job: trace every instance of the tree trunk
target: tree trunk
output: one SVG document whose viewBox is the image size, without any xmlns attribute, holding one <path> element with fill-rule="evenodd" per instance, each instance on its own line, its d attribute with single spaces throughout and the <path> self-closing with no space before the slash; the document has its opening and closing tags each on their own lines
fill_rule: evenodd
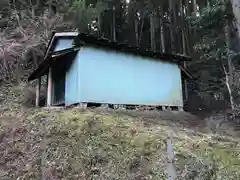
<svg viewBox="0 0 240 180">
<path fill-rule="evenodd" d="M 175 21 L 175 16 L 176 18 L 175 13 L 175 5 L 174 0 L 169 0 L 170 18 L 171 16 L 170 20 L 171 18 L 170 22 L 171 21 L 170 33 L 171 39 L 171 47 L 172 53 L 175 53 L 176 52 L 175 41 L 175 31 L 176 33 L 175 28 L 175 24 L 176 26 Z"/>
<path fill-rule="evenodd" d="M 181 22 L 181 30 L 182 44 L 182 54 L 186 55 L 187 54 L 186 49 L 186 45 L 185 36 L 184 32 L 185 34 L 184 29 L 185 29 L 184 26 L 184 17 L 183 8 L 183 4 L 182 0 L 180 0 L 180 8 Z"/>
<path fill-rule="evenodd" d="M 229 20 L 226 20 L 225 31 L 226 44 L 227 48 L 228 54 L 230 53 L 230 46 L 231 42 L 230 35 L 230 31 Z M 228 55 L 228 61 L 227 59 L 228 64 L 228 68 L 229 80 L 231 84 L 232 87 L 233 81 L 233 73 L 234 73 L 232 61 L 231 57 Z"/>
<path fill-rule="evenodd" d="M 49 0 L 48 2 L 48 6 L 50 17 L 52 16 L 53 12 L 52 6 L 53 0 Z"/>
<path fill-rule="evenodd" d="M 102 36 L 102 23 L 101 19 L 102 17 L 102 13 L 99 13 L 98 18 L 98 27 L 99 35 Z"/>
<path fill-rule="evenodd" d="M 235 110 L 234 99 L 233 98 L 232 91 L 229 80 L 229 76 L 227 71 L 223 63 L 222 66 L 224 71 L 225 77 L 225 83 L 228 90 L 229 95 L 230 99 L 230 103 L 233 117 L 234 119 L 235 115 L 234 110 Z"/>
<path fill-rule="evenodd" d="M 141 26 L 140 33 L 138 37 L 139 37 L 138 40 L 137 46 L 139 46 L 141 42 L 143 31 L 144 24 L 145 18 L 144 14 L 142 14 L 141 17 Z"/>
<path fill-rule="evenodd" d="M 135 21 L 135 31 L 136 41 L 136 45 L 140 44 L 138 43 L 139 41 L 139 37 L 138 26 L 138 21 L 137 16 L 136 14 Z"/>
<path fill-rule="evenodd" d="M 180 0 L 180 7 L 181 23 L 181 29 L 182 45 L 182 53 L 183 55 L 187 55 L 186 46 L 185 32 L 184 23 L 184 18 L 183 7 L 183 3 L 182 1 L 184 0 Z M 188 99 L 188 87 L 187 80 L 185 79 L 183 79 L 183 85 L 185 96 L 184 100 L 187 101 Z M 185 60 L 183 63 L 184 68 L 187 68 L 187 65 Z"/>
<path fill-rule="evenodd" d="M 135 26 L 136 10 L 137 12 L 136 8 L 137 6 L 136 2 L 137 3 L 136 1 L 129 1 L 127 11 L 127 29 L 126 38 L 130 44 L 134 45 L 136 42 Z"/>
<path fill-rule="evenodd" d="M 113 41 L 116 41 L 116 18 L 115 20 L 116 17 L 115 6 L 113 6 L 113 25 L 112 23 L 113 29 L 112 27 L 113 35 Z"/>
<path fill-rule="evenodd" d="M 236 25 L 238 38 L 239 45 L 240 43 L 240 1 L 238 0 L 230 0 L 231 2 L 233 14 L 235 18 L 236 22 Z M 239 52 L 240 51 L 240 47 L 238 47 Z"/>
<path fill-rule="evenodd" d="M 151 48 L 154 52 L 156 50 L 155 35 L 155 25 L 154 27 L 155 20 L 154 22 L 155 18 L 155 14 L 153 12 L 150 16 L 150 27 L 151 41 Z"/>
<path fill-rule="evenodd" d="M 192 0 L 193 6 L 193 13 L 195 17 L 197 14 L 197 5 L 196 0 Z"/>
<path fill-rule="evenodd" d="M 239 38 L 240 36 L 240 1 L 238 0 L 231 0 L 232 8 L 234 16 L 237 22 L 238 28 Z"/>
<path fill-rule="evenodd" d="M 225 26 L 225 34 L 227 50 L 228 56 L 227 62 L 228 68 L 228 72 L 226 69 L 223 63 L 222 67 L 223 65 L 224 74 L 225 72 L 226 81 L 226 83 L 225 81 L 228 90 L 230 99 L 231 107 L 233 115 L 234 118 L 235 114 L 234 112 L 235 110 L 235 106 L 232 92 L 233 80 L 233 66 L 231 56 L 229 55 L 230 51 L 230 42 L 231 44 L 230 34 L 229 19 L 226 19 Z"/>
<path fill-rule="evenodd" d="M 186 52 L 191 56 L 192 52 L 194 52 L 193 45 L 194 47 L 193 42 L 195 42 L 193 34 L 193 30 L 190 27 L 188 23 L 185 23 L 183 24 L 184 28 L 184 35 L 186 48 Z M 190 7 L 189 0 L 184 0 L 184 11 L 185 9 L 184 16 L 186 17 L 191 16 L 191 12 Z"/>
<path fill-rule="evenodd" d="M 209 8 L 211 4 L 210 5 L 210 0 L 207 0 L 207 7 Z"/>
<path fill-rule="evenodd" d="M 189 0 L 184 0 L 185 4 L 184 2 L 185 6 L 185 9 L 186 13 L 185 14 L 186 16 L 190 16 L 190 15 L 189 11 L 190 13 L 189 8 Z"/>
<path fill-rule="evenodd" d="M 165 46 L 164 31 L 164 26 L 163 21 L 164 11 L 163 4 L 161 4 L 160 7 L 160 19 L 159 17 L 160 23 L 160 37 L 161 47 L 161 51 L 163 52 L 167 51 L 165 50 Z"/>
</svg>

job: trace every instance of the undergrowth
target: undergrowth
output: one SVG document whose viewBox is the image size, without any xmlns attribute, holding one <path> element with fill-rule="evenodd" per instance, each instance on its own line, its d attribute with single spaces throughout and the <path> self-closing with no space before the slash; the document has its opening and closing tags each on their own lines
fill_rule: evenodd
<svg viewBox="0 0 240 180">
<path fill-rule="evenodd" d="M 234 137 L 202 133 L 190 133 L 186 128 L 182 128 L 178 125 L 174 126 L 165 120 L 157 119 L 163 124 L 146 124 L 139 115 L 134 117 L 118 113 L 110 113 L 75 109 L 55 111 L 33 109 L 27 111 L 9 115 L 1 118 L 0 135 L 0 179 L 8 180 L 11 179 L 37 179 L 41 178 L 50 179 L 96 179 L 100 180 L 113 179 L 119 180 L 134 179 L 144 180 L 147 179 L 156 180 L 167 179 L 166 164 L 166 148 L 165 141 L 169 131 L 173 131 L 173 137 L 174 149 L 176 156 L 176 167 L 179 180 L 206 180 L 214 179 L 218 180 L 233 179 L 240 179 L 240 147 L 239 138 Z"/>
</svg>

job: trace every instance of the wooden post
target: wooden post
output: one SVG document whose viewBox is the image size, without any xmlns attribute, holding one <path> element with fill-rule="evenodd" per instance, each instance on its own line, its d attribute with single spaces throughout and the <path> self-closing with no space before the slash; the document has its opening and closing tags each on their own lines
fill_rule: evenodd
<svg viewBox="0 0 240 180">
<path fill-rule="evenodd" d="M 178 107 L 178 111 L 183 112 L 184 111 L 183 107 L 179 106 L 181 107 Z"/>
<path fill-rule="evenodd" d="M 185 93 L 185 100 L 188 101 L 188 86 L 187 81 L 188 80 L 184 79 L 184 83 Z"/>
<path fill-rule="evenodd" d="M 85 109 L 87 108 L 88 103 L 82 102 L 80 104 L 79 102 L 79 107 Z"/>
<path fill-rule="evenodd" d="M 35 103 L 36 107 L 39 107 L 40 98 L 40 94 L 41 82 L 41 77 L 39 77 L 37 81 L 36 90 L 36 99 Z"/>
<path fill-rule="evenodd" d="M 47 93 L 47 106 L 50 107 L 52 103 L 52 70 L 53 69 L 49 68 L 48 76 L 48 80 Z"/>
<path fill-rule="evenodd" d="M 167 145 L 167 168 L 168 176 L 168 180 L 176 180 L 177 176 L 176 177 L 175 161 L 175 157 L 173 149 L 172 139 L 172 135 L 169 133 L 168 132 Z"/>
</svg>

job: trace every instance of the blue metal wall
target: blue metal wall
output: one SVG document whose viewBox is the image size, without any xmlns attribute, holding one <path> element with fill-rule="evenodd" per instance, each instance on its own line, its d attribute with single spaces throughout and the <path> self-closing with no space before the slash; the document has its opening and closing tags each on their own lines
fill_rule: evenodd
<svg viewBox="0 0 240 180">
<path fill-rule="evenodd" d="M 72 46 L 73 40 L 73 38 L 58 38 L 55 46 L 54 51 L 58 51 L 63 50 L 69 48 L 73 47 Z"/>
<path fill-rule="evenodd" d="M 65 105 L 67 106 L 80 102 L 80 98 L 79 83 L 80 83 L 79 78 L 80 78 L 79 75 L 81 75 L 81 72 L 79 72 L 79 62 L 80 62 L 78 58 L 77 58 L 70 62 L 70 65 L 66 73 L 65 93 Z M 69 61 L 71 61 L 70 59 Z"/>
<path fill-rule="evenodd" d="M 102 49 L 98 49 L 91 47 L 83 47 L 79 52 L 69 72 L 67 72 L 66 87 L 66 101 L 68 105 L 79 102 L 93 102 L 100 103 L 123 104 L 136 104 L 155 105 L 178 106 L 183 106 L 181 78 L 181 73 L 178 65 L 169 63 L 167 62 L 155 61 L 151 59 L 122 53 L 117 53 L 113 51 L 109 51 Z"/>
</svg>

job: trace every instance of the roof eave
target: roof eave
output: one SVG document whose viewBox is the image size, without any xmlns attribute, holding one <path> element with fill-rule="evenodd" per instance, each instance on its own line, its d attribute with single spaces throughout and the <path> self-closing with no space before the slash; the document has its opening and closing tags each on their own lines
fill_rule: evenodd
<svg viewBox="0 0 240 180">
<path fill-rule="evenodd" d="M 119 50 L 124 51 L 129 53 L 138 54 L 142 56 L 146 56 L 154 58 L 172 62 L 191 61 L 191 57 L 185 55 L 175 54 L 166 53 L 160 52 L 154 52 L 149 49 L 143 49 L 139 47 L 135 46 L 132 46 L 128 44 L 120 42 L 110 40 L 105 38 L 99 37 L 96 36 L 83 33 L 79 33 L 76 37 L 75 40 L 76 46 L 87 45 L 87 44 L 90 45 L 101 46 L 104 48 Z"/>
<path fill-rule="evenodd" d="M 79 33 L 77 31 L 69 32 L 62 32 L 52 31 L 52 34 L 48 43 L 47 48 L 44 55 L 44 59 L 46 59 L 46 57 L 47 57 L 50 50 L 55 39 L 55 37 L 65 37 L 63 36 L 70 37 L 76 37 Z"/>
<path fill-rule="evenodd" d="M 69 36 L 67 37 L 71 36 L 69 37 L 76 37 L 79 33 L 77 31 L 74 31 L 70 32 L 57 32 L 55 33 L 55 37 Z"/>
<path fill-rule="evenodd" d="M 70 48 L 59 51 L 54 52 L 48 55 L 45 60 L 41 63 L 35 71 L 29 76 L 28 81 L 31 81 L 36 79 L 41 76 L 45 75 L 47 73 L 47 69 L 51 66 L 52 60 L 53 60 L 59 57 L 66 55 L 70 53 L 73 53 L 79 50 L 80 48 L 73 47 L 71 48 Z"/>
</svg>

